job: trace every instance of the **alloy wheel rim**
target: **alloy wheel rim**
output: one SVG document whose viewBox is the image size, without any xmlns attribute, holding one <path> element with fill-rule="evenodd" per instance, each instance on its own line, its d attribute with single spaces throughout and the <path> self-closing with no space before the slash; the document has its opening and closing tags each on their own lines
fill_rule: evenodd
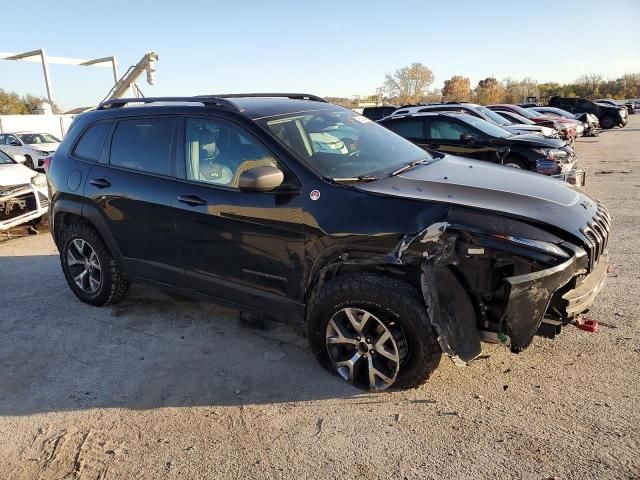
<svg viewBox="0 0 640 480">
<path fill-rule="evenodd" d="M 406 342 L 397 340 L 390 328 L 371 312 L 360 308 L 348 307 L 337 311 L 328 322 L 326 330 L 326 345 L 329 356 L 338 374 L 345 380 L 357 387 L 372 391 L 380 391 L 389 388 L 396 380 L 405 351 Z"/>
<path fill-rule="evenodd" d="M 96 253 L 92 246 L 84 240 L 79 238 L 73 240 L 69 245 L 67 251 L 67 263 L 72 278 L 77 287 L 81 289 L 84 293 L 91 294 L 97 292 L 100 287 L 102 279 L 100 262 Z"/>
</svg>

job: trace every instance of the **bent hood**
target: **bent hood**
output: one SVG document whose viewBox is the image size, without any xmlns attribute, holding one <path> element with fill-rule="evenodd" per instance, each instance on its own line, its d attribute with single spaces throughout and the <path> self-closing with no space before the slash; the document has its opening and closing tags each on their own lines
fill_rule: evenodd
<svg viewBox="0 0 640 480">
<path fill-rule="evenodd" d="M 506 146 L 513 145 L 543 148 L 562 148 L 566 143 L 562 140 L 554 138 L 550 138 L 535 134 L 521 134 L 519 135 L 514 135 L 505 139 L 503 139 Z"/>
<path fill-rule="evenodd" d="M 553 229 L 567 232 L 584 243 L 586 238 L 580 230 L 587 225 L 598 212 L 598 203 L 583 193 L 578 191 L 565 182 L 540 174 L 480 161 L 452 156 L 446 156 L 430 164 L 417 167 L 399 175 L 363 184 L 353 185 L 358 189 L 372 193 L 474 208 L 512 217 L 535 223 L 553 227 Z"/>
</svg>

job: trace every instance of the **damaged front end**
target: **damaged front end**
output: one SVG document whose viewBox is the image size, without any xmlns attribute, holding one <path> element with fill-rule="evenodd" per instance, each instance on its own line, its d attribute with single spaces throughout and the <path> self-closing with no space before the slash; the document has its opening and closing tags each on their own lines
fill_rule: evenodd
<svg viewBox="0 0 640 480">
<path fill-rule="evenodd" d="M 482 341 L 501 343 L 517 353 L 528 346 L 536 334 L 553 338 L 562 327 L 589 308 L 604 283 L 608 265 L 606 247 L 611 218 L 603 207 L 599 207 L 600 214 L 583 229 L 585 236 L 584 247 L 563 239 L 537 227 L 517 220 L 467 209 L 452 207 L 445 221 L 435 223 L 415 235 L 406 236 L 391 256 L 398 263 L 420 262 L 422 291 L 432 324 L 438 335 L 441 348 L 457 363 L 469 362 L 480 354 Z"/>
</svg>

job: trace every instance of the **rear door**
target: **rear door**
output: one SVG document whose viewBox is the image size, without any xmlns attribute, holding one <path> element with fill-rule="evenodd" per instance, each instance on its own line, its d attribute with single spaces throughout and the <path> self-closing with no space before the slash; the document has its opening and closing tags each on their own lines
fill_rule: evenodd
<svg viewBox="0 0 640 480">
<path fill-rule="evenodd" d="M 177 119 L 171 116 L 126 117 L 115 122 L 108 135 L 101 161 L 91 169 L 85 188 L 85 195 L 98 209 L 85 208 L 87 217 L 94 210 L 105 223 L 117 246 L 130 273 L 139 277 L 171 285 L 180 285 L 183 271 L 180 265 L 177 245 L 174 209 L 175 191 L 175 140 Z M 82 137 L 74 150 L 76 156 L 81 156 Z"/>
<path fill-rule="evenodd" d="M 446 116 L 440 116 L 438 117 L 430 117 L 425 126 L 426 135 L 429 147 L 452 155 L 456 155 L 474 158 L 480 160 L 496 161 L 496 148 L 489 146 L 485 139 L 484 135 L 465 123 L 453 118 Z M 463 135 L 471 135 L 474 139 L 467 142 L 460 137 Z"/>
<path fill-rule="evenodd" d="M 301 199 L 296 189 L 297 181 L 271 150 L 243 127 L 227 119 L 212 117 L 191 117 L 183 120 L 178 150 L 180 182 L 175 193 L 181 264 L 186 270 L 188 288 L 233 304 L 247 306 L 282 317 L 291 318 L 300 314 L 303 305 L 304 243 Z M 260 166 L 276 166 L 285 172 L 285 182 L 282 188 L 274 192 L 243 192 L 238 189 L 238 180 L 241 172 Z"/>
</svg>

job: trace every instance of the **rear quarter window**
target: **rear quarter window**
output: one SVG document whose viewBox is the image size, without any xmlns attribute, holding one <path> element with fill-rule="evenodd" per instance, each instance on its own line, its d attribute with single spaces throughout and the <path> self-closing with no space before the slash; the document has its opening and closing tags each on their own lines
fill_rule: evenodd
<svg viewBox="0 0 640 480">
<path fill-rule="evenodd" d="M 170 175 L 171 145 L 175 122 L 175 118 L 146 118 L 142 119 L 131 119 L 119 121 L 114 132 L 111 143 L 110 164 L 136 170 L 164 175 Z"/>
<path fill-rule="evenodd" d="M 80 139 L 77 143 L 73 151 L 73 155 L 78 158 L 85 160 L 97 162 L 99 158 L 106 137 L 111 127 L 112 122 L 103 122 L 92 125 L 82 135 Z"/>
</svg>

